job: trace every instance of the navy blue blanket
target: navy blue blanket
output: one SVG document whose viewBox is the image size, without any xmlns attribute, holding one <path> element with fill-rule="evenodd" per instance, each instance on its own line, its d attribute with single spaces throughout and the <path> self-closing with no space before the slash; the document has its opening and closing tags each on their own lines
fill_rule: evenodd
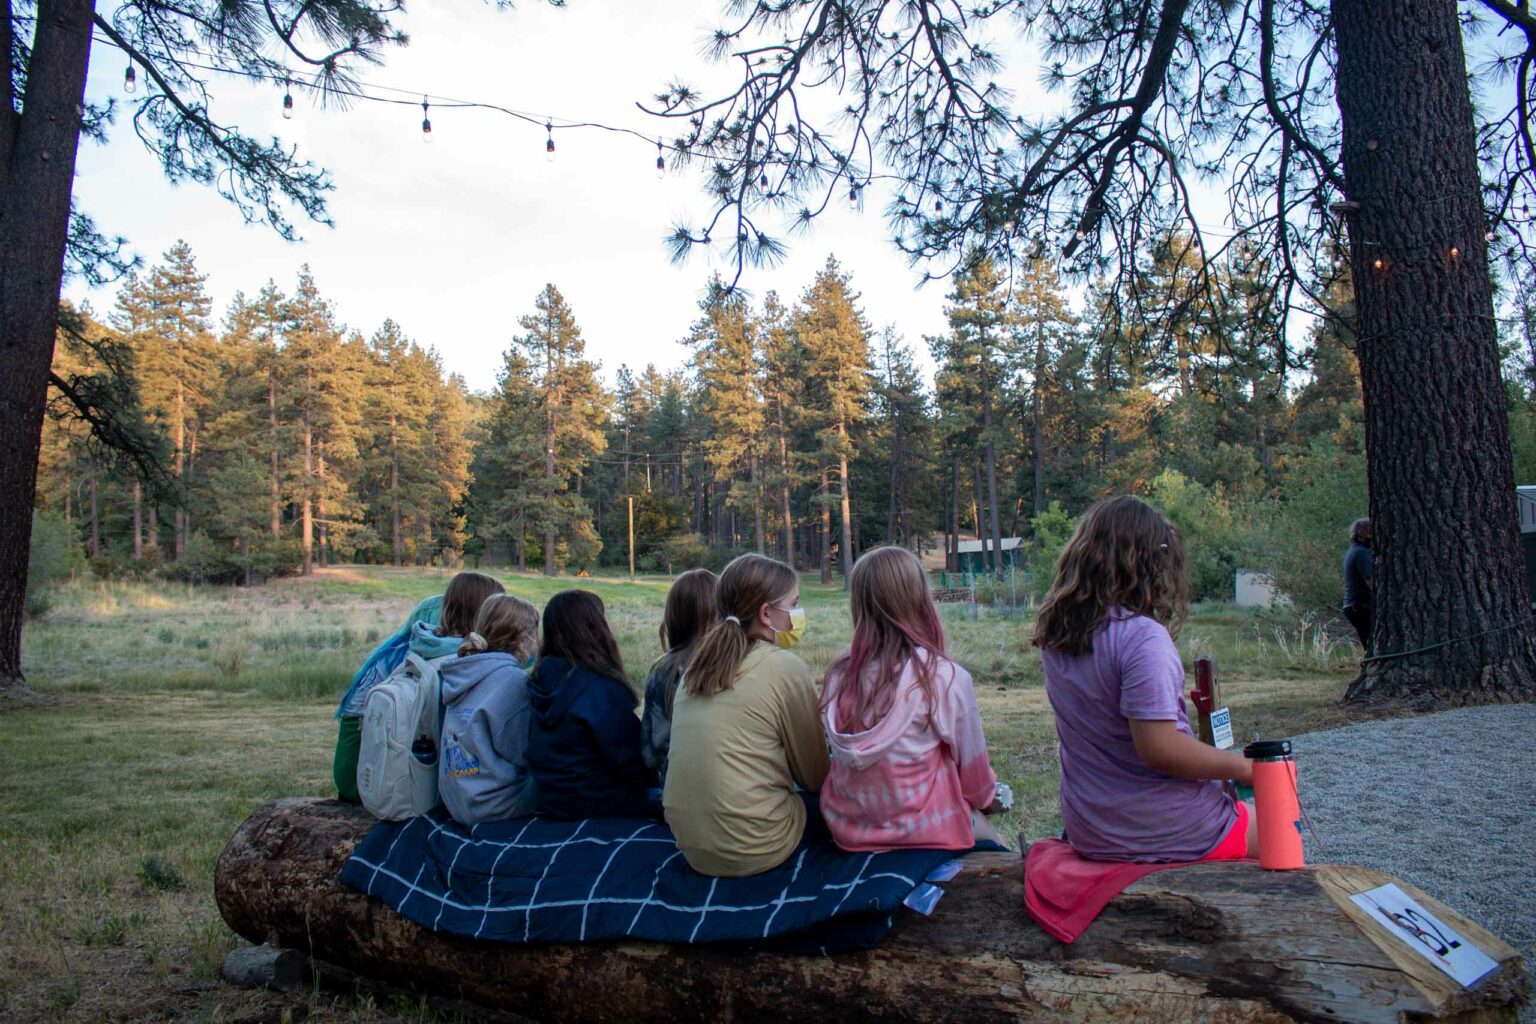
<svg viewBox="0 0 1536 1024">
<path fill-rule="evenodd" d="M 927 881 L 958 854 L 930 849 L 853 855 L 824 842 L 803 844 L 780 868 L 749 878 L 710 878 L 689 868 L 666 825 L 643 819 L 595 819 L 571 822 L 530 817 L 464 828 L 440 808 L 405 822 L 377 824 L 356 848 L 340 876 L 343 884 L 379 898 L 398 913 L 436 931 L 511 943 L 600 941 L 627 938 L 679 943 L 738 942 L 794 951 L 828 953 L 873 947 L 888 933 L 898 908 L 911 895 L 926 913 L 939 894 Z"/>
</svg>

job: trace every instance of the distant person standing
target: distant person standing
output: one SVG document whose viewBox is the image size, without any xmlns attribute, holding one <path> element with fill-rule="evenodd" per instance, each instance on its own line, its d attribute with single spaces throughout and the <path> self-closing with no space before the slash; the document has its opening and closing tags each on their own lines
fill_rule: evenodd
<svg viewBox="0 0 1536 1024">
<path fill-rule="evenodd" d="M 1350 545 L 1343 559 L 1344 598 L 1342 611 L 1356 630 L 1362 646 L 1369 656 L 1373 598 L 1373 559 L 1371 551 L 1372 525 L 1370 518 L 1360 518 L 1350 525 Z"/>
</svg>

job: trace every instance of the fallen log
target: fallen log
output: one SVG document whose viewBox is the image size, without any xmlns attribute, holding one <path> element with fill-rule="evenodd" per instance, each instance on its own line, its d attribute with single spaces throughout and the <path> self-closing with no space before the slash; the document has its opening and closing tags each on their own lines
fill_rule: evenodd
<svg viewBox="0 0 1536 1024">
<path fill-rule="evenodd" d="M 1024 910 L 1018 854 L 971 855 L 930 918 L 904 911 L 890 937 L 877 949 L 832 957 L 805 957 L 648 943 L 518 946 L 474 941 L 425 929 L 338 882 L 341 866 L 373 822 L 362 810 L 331 801 L 288 799 L 261 807 L 237 830 L 219 859 L 215 877 L 216 900 L 228 925 L 249 941 L 293 948 L 360 974 L 550 1022 L 722 1020 L 791 1022 L 854 1019 L 991 1022 L 1127 1019 L 1169 1021 L 1514 1021 L 1529 988 L 1517 951 L 1403 882 L 1402 887 L 1500 963 L 1472 990 L 1461 989 L 1426 962 L 1355 923 L 1344 896 L 1393 879 L 1364 869 L 1323 867 L 1293 872 L 1264 872 L 1249 864 L 1213 864 L 1155 873 L 1117 897 L 1077 944 L 1065 945 L 1041 932 Z"/>
</svg>

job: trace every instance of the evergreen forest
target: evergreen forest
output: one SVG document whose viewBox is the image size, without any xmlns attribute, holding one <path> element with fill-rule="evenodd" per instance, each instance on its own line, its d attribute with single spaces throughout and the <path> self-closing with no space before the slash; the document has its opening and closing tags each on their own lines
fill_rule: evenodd
<svg viewBox="0 0 1536 1024">
<path fill-rule="evenodd" d="M 1197 599 L 1230 599 L 1236 569 L 1267 571 L 1304 611 L 1336 605 L 1337 564 L 1350 520 L 1367 513 L 1362 412 L 1346 278 L 1319 283 L 1334 312 L 1309 329 L 1300 373 L 1274 365 L 1277 327 L 1252 314 L 1261 285 L 1233 260 L 1199 301 L 1179 301 L 1197 259 L 1186 238 L 1168 237 L 1145 256 L 1138 293 L 1164 297 L 1161 306 L 1129 308 L 1105 282 L 1073 302 L 1050 259 L 1023 261 L 1011 275 L 978 255 L 949 281 L 946 334 L 913 339 L 862 303 L 854 271 L 831 257 L 798 296 L 751 295 L 706 281 L 695 321 L 675 325 L 684 367 L 672 352 L 644 365 L 600 366 L 588 356 L 579 318 L 553 282 L 524 302 L 491 393 L 475 393 L 387 317 L 368 330 L 342 324 L 307 268 L 290 283 L 259 285 L 216 314 L 190 247 L 178 243 L 148 270 L 126 276 L 109 311 L 63 308 L 33 539 L 40 588 L 77 547 L 86 569 L 104 578 L 160 574 L 178 580 L 247 583 L 336 563 L 508 565 L 550 573 L 677 572 L 759 549 L 831 580 L 871 545 L 899 542 L 952 569 L 959 539 L 1023 538 L 1019 555 L 993 563 L 985 547 L 981 572 L 1013 570 L 1011 593 L 1039 593 L 1076 514 L 1105 493 L 1140 493 L 1165 511 L 1189 541 Z M 1504 323 L 1505 375 L 1518 483 L 1536 479 L 1536 314 Z M 87 389 L 144 442 L 136 461 L 104 448 L 60 388 Z"/>
</svg>

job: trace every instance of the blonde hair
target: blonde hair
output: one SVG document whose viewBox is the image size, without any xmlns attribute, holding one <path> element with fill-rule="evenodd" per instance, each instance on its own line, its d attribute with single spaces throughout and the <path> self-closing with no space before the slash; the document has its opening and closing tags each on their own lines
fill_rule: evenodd
<svg viewBox="0 0 1536 1024">
<path fill-rule="evenodd" d="M 495 651 L 518 655 L 537 644 L 539 613 L 533 605 L 521 598 L 503 593 L 490 596 L 481 605 L 472 630 L 458 650 L 460 656 L 489 651 Z"/>
<path fill-rule="evenodd" d="M 709 697 L 729 689 L 751 645 L 747 631 L 763 606 L 793 591 L 797 578 L 791 566 L 760 554 L 748 553 L 737 557 L 726 566 L 715 588 L 715 603 L 719 618 L 699 641 L 682 681 L 691 696 Z"/>
<path fill-rule="evenodd" d="M 917 688 L 922 691 L 930 710 L 935 707 L 935 670 L 945 654 L 945 636 L 922 566 L 912 552 L 900 546 L 880 546 L 859 557 L 849 578 L 853 633 L 851 648 L 836 659 L 827 671 L 821 704 L 834 709 L 836 726 L 842 731 L 861 731 L 873 727 L 894 705 L 904 666 L 912 660 Z"/>
<path fill-rule="evenodd" d="M 1084 513 L 1057 564 L 1054 581 L 1040 607 L 1032 637 L 1032 645 L 1076 656 L 1092 651 L 1092 637 L 1116 608 L 1155 619 L 1175 635 L 1187 615 L 1190 587 L 1180 533 L 1157 510 L 1131 495 L 1103 498 Z"/>
</svg>

